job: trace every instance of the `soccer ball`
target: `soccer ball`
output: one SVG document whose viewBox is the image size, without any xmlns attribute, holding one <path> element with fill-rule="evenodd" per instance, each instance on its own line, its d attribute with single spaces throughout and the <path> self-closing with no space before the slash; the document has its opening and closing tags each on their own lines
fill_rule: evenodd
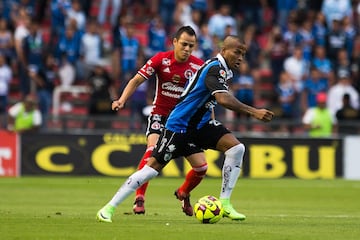
<svg viewBox="0 0 360 240">
<path fill-rule="evenodd" d="M 217 198 L 213 196 L 208 195 L 201 198 L 195 203 L 194 208 L 194 213 L 196 218 L 202 223 L 210 223 L 212 224 L 218 222 L 223 216 L 223 211 L 222 204 Z"/>
</svg>

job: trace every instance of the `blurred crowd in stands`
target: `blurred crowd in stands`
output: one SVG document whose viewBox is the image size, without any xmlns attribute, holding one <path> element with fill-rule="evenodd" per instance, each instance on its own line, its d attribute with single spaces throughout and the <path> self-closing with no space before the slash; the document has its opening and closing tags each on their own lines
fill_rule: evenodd
<svg viewBox="0 0 360 240">
<path fill-rule="evenodd" d="M 15 101 L 20 101 L 30 94 L 36 95 L 40 111 L 44 119 L 52 115 L 52 93 L 56 87 L 69 88 L 79 85 L 89 86 L 90 94 L 88 113 L 92 115 L 101 114 L 113 114 L 109 109 L 111 99 L 117 98 L 131 76 L 154 54 L 171 48 L 172 35 L 180 25 L 191 25 L 198 35 L 198 44 L 193 54 L 205 60 L 215 56 L 220 48 L 222 40 L 227 34 L 239 34 L 248 48 L 245 62 L 241 66 L 230 86 L 235 96 L 242 102 L 259 107 L 266 106 L 276 112 L 276 118 L 296 122 L 301 122 L 307 109 L 318 107 L 319 94 L 326 94 L 326 108 L 336 119 L 332 133 L 336 133 L 336 124 L 345 120 L 359 121 L 360 61 L 360 0 L 165 0 L 1 0 L 0 5 L 0 114 L 3 118 L 0 123 L 5 129 L 7 111 Z M 155 86 L 150 82 L 137 89 L 128 106 L 131 116 L 143 115 L 142 109 L 151 103 Z M 224 110 L 218 112 L 220 118 L 248 121 L 248 116 L 229 116 Z M 286 132 L 294 131 L 290 125 L 284 125 L 279 130 Z M 343 132 L 357 133 L 353 129 Z M 233 124 L 235 128 L 241 124 Z"/>
</svg>

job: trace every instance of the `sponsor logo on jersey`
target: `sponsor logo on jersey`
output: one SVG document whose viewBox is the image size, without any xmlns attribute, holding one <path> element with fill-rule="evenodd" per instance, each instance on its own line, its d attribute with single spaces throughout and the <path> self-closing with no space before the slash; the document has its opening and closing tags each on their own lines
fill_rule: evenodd
<svg viewBox="0 0 360 240">
<path fill-rule="evenodd" d="M 170 59 L 166 58 L 163 58 L 162 60 L 162 64 L 166 66 L 170 66 L 170 61 L 171 63 Z"/>
<path fill-rule="evenodd" d="M 175 84 L 171 82 L 166 82 L 161 85 L 162 89 L 161 93 L 164 97 L 165 96 L 172 98 L 179 99 L 182 92 L 184 92 L 184 88 Z"/>
<path fill-rule="evenodd" d="M 184 90 L 184 88 L 175 84 L 174 84 L 171 82 L 167 82 L 163 84 L 162 85 L 163 90 L 166 90 L 174 92 L 178 92 L 182 93 Z"/>
<path fill-rule="evenodd" d="M 179 83 L 181 79 L 181 77 L 179 75 L 175 74 L 174 74 L 172 78 L 172 81 L 175 83 Z"/>
<path fill-rule="evenodd" d="M 165 72 L 170 73 L 170 71 L 169 67 L 167 67 L 162 71 Z"/>
<path fill-rule="evenodd" d="M 184 72 L 184 75 L 186 79 L 190 79 L 193 75 L 193 74 L 192 70 L 188 69 Z"/>
</svg>

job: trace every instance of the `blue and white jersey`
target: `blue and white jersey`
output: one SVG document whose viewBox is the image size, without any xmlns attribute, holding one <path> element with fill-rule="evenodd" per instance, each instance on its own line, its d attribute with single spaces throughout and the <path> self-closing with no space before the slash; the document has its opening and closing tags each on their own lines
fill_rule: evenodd
<svg viewBox="0 0 360 240">
<path fill-rule="evenodd" d="M 232 79 L 233 75 L 232 71 L 228 67 L 223 57 L 219 54 L 214 58 L 208 60 L 189 81 L 180 99 L 180 102 L 175 107 L 168 117 L 165 127 L 169 130 L 178 133 L 184 133 L 192 130 L 199 129 L 211 120 L 211 112 L 213 107 L 217 104 L 215 99 L 214 94 L 220 92 L 228 92 L 228 86 L 227 81 Z"/>
</svg>

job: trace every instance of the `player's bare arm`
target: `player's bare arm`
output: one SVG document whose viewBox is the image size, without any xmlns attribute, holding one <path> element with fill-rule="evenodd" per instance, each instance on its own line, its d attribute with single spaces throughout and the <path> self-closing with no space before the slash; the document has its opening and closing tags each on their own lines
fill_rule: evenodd
<svg viewBox="0 0 360 240">
<path fill-rule="evenodd" d="M 227 92 L 219 92 L 214 94 L 215 97 L 217 102 L 224 107 L 230 110 L 232 110 L 236 112 L 242 112 L 250 114 L 253 117 L 259 120 L 266 122 L 271 121 L 274 115 L 275 114 L 271 111 L 266 109 L 258 109 L 251 106 L 245 104 L 236 99 L 234 96 Z"/>
<path fill-rule="evenodd" d="M 136 88 L 146 80 L 144 77 L 139 74 L 136 74 L 128 83 L 125 88 L 119 99 L 112 102 L 112 110 L 117 111 L 123 108 L 124 108 L 126 102 L 131 95 L 135 92 Z"/>
</svg>

